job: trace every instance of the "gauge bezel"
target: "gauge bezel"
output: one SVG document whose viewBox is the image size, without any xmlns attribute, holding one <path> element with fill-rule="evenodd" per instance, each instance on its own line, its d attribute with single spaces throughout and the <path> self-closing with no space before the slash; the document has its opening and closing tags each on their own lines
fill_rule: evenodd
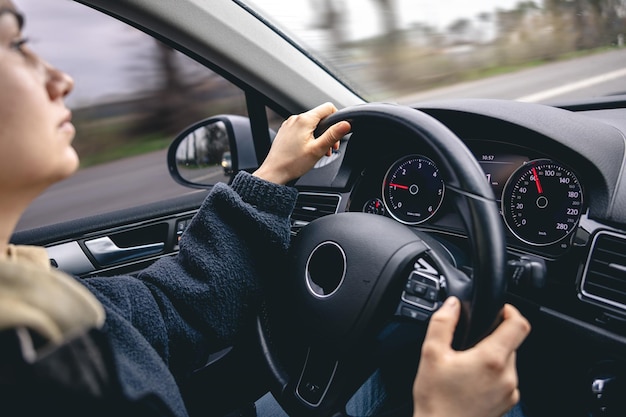
<svg viewBox="0 0 626 417">
<path fill-rule="evenodd" d="M 387 211 L 384 201 L 380 198 L 376 197 L 374 198 L 368 199 L 363 205 L 361 212 L 367 213 L 379 215 L 385 215 Z M 381 209 L 380 213 L 369 211 L 368 210 L 368 206 L 373 202 L 380 202 L 382 206 Z"/>
<path fill-rule="evenodd" d="M 446 186 L 438 166 L 432 159 L 420 154 L 409 154 L 395 160 L 388 168 L 384 176 L 382 184 L 382 199 L 387 213 L 398 222 L 412 226 L 421 224 L 433 218 L 442 206 L 445 194 Z M 388 181 L 391 175 L 398 170 L 401 166 L 410 160 L 422 160 L 433 166 L 435 169 L 441 182 L 441 195 L 437 197 L 438 201 L 433 206 L 433 211 L 427 216 L 416 221 L 410 221 L 403 218 L 397 211 L 398 209 L 393 206 L 388 200 L 390 198 L 388 194 Z"/>
<path fill-rule="evenodd" d="M 584 204 L 585 198 L 582 184 L 574 171 L 567 166 L 557 161 L 550 158 L 538 158 L 529 161 L 523 164 L 510 175 L 503 189 L 501 197 L 501 211 L 504 223 L 509 231 L 518 239 L 525 244 L 537 247 L 543 247 L 557 244 L 568 238 L 577 229 L 584 211 Z M 552 165 L 567 173 L 568 176 L 574 179 L 580 193 L 579 204 L 579 211 L 576 217 L 576 221 L 572 223 L 571 227 L 566 230 L 563 235 L 559 237 L 546 242 L 541 242 L 530 239 L 526 236 L 522 236 L 517 227 L 513 227 L 509 221 L 514 217 L 511 211 L 510 203 L 512 200 L 511 194 L 514 186 L 532 167 L 539 165 Z"/>
</svg>

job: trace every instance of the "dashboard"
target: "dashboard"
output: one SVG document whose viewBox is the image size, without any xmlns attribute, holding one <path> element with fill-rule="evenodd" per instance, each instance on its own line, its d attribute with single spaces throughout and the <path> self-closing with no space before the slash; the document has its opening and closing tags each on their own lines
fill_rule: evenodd
<svg viewBox="0 0 626 417">
<path fill-rule="evenodd" d="M 491 186 L 500 211 L 510 245 L 531 252 L 557 256 L 565 252 L 571 245 L 578 225 L 585 211 L 584 175 L 553 156 L 499 141 L 464 140 L 485 173 L 485 179 Z M 456 231 L 458 225 L 452 205 L 446 200 L 446 179 L 432 156 L 405 149 L 399 142 L 397 150 L 389 150 L 386 155 L 366 167 L 353 194 L 350 210 L 387 216 L 407 225 Z"/>
<path fill-rule="evenodd" d="M 416 108 L 431 116 L 460 138 L 484 173 L 500 211 L 510 264 L 530 262 L 534 275 L 528 285 L 509 284 L 509 296 L 516 298 L 516 306 L 524 305 L 541 315 L 555 316 L 577 329 L 591 325 L 588 335 L 605 335 L 621 349 L 626 345 L 626 271 L 626 256 L 619 258 L 622 252 L 626 254 L 626 182 L 622 181 L 626 147 L 626 120 L 621 100 L 577 105 L 572 108 L 487 99 L 469 99 L 424 103 Z M 311 208 L 318 207 L 320 213 L 350 211 L 390 217 L 410 228 L 426 232 L 449 248 L 461 268 L 470 267 L 467 256 L 470 251 L 462 214 L 448 186 L 445 169 L 446 161 L 423 139 L 397 129 L 373 124 L 366 129 L 355 132 L 341 144 L 337 162 L 322 164 L 301 178 L 297 183 L 303 202 L 297 205 L 292 221 L 296 228 L 310 220 Z"/>
</svg>

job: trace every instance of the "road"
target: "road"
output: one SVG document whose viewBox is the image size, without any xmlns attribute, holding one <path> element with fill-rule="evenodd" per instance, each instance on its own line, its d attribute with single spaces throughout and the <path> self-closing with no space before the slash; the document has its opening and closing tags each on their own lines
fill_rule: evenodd
<svg viewBox="0 0 626 417">
<path fill-rule="evenodd" d="M 481 80 L 459 84 L 448 87 L 411 94 L 397 99 L 398 103 L 409 104 L 425 101 L 455 98 L 491 98 L 543 103 L 566 101 L 573 98 L 582 97 L 597 97 L 626 92 L 626 49 L 622 49 L 564 61 L 560 61 Z"/>
<path fill-rule="evenodd" d="M 165 151 L 162 151 L 81 170 L 71 178 L 53 186 L 37 199 L 25 213 L 18 225 L 17 230 L 51 224 L 84 216 L 116 210 L 186 194 L 204 192 L 179 185 L 171 179 L 167 168 Z M 418 93 L 399 98 L 398 102 L 408 104 L 423 101 L 453 98 L 469 98 L 473 97 L 509 99 L 541 103 L 556 102 L 578 97 L 597 97 L 626 91 L 626 48 L 567 61 L 562 61 L 486 79 Z"/>
<path fill-rule="evenodd" d="M 26 229 L 78 218 L 127 208 L 187 194 L 206 192 L 202 190 L 189 188 L 176 183 L 170 176 L 166 160 L 166 151 L 158 151 L 80 170 L 70 178 L 54 185 L 33 202 L 23 215 L 16 230 Z M 217 175 L 218 180 L 224 180 L 223 175 Z M 216 173 L 222 174 L 221 166 Z"/>
</svg>

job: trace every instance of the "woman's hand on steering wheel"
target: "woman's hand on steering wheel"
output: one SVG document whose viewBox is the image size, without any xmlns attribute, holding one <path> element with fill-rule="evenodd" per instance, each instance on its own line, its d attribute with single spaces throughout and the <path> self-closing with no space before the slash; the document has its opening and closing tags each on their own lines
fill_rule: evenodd
<svg viewBox="0 0 626 417">
<path fill-rule="evenodd" d="M 454 332 L 460 313 L 460 302 L 454 297 L 450 297 L 431 318 L 422 350 L 420 364 L 413 388 L 414 417 L 447 416 L 462 415 L 468 417 L 492 417 L 501 416 L 519 401 L 518 381 L 515 365 L 516 351 L 530 331 L 530 325 L 514 306 L 506 304 L 503 309 L 503 321 L 492 333 L 470 349 L 463 351 L 454 351 L 451 346 Z"/>
</svg>

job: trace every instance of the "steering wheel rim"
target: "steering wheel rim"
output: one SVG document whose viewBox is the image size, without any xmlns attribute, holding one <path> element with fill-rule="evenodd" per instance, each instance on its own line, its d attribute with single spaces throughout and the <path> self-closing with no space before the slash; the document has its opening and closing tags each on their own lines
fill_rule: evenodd
<svg viewBox="0 0 626 417">
<path fill-rule="evenodd" d="M 473 345 L 492 330 L 498 322 L 506 290 L 506 244 L 501 220 L 493 192 L 474 156 L 458 137 L 442 123 L 425 113 L 409 107 L 384 103 L 370 103 L 342 109 L 323 120 L 316 131 L 316 136 L 335 123 L 346 120 L 351 123 L 353 133 L 374 125 L 391 125 L 418 136 L 436 154 L 446 181 L 447 196 L 451 194 L 464 223 L 468 238 L 471 243 L 474 274 L 470 284 L 454 284 L 447 287 L 447 294 L 459 297 L 462 303 L 462 319 L 455 335 L 455 347 L 462 349 Z M 336 383 L 345 385 L 348 391 L 356 390 L 355 383 L 363 381 L 366 375 L 353 380 L 347 375 L 359 368 L 352 362 L 358 359 L 346 352 L 354 349 L 353 341 L 362 336 L 363 328 L 354 337 L 354 328 L 373 319 L 375 312 L 363 320 L 365 301 L 347 313 L 355 316 L 355 321 L 350 321 L 343 327 L 333 323 L 329 332 L 326 327 L 332 316 L 325 313 L 328 301 L 344 283 L 336 281 L 330 294 L 316 293 L 319 289 L 312 290 L 310 276 L 305 286 L 297 275 L 298 288 L 295 293 L 304 300 L 301 304 L 309 310 L 306 325 L 331 341 L 319 344 L 313 339 L 308 340 L 308 353 L 300 376 L 293 375 L 283 366 L 284 362 L 268 338 L 265 325 L 259 320 L 256 331 L 274 384 L 272 391 L 284 408 L 300 415 L 320 416 L 340 414 L 349 396 L 339 392 L 325 391 L 319 403 L 308 401 L 299 393 L 299 382 L 307 372 L 307 362 L 315 358 L 315 368 L 328 367 L 328 378 L 345 378 Z M 459 271 L 452 271 L 432 248 L 407 227 L 385 217 L 359 213 L 340 213 L 319 219 L 301 230 L 292 245 L 292 260 L 289 270 L 309 276 L 311 258 L 321 245 L 354 247 L 362 245 L 363 235 L 353 238 L 345 224 L 351 224 L 353 230 L 374 225 L 374 234 L 378 237 L 390 230 L 394 237 L 388 254 L 376 261 L 380 279 L 376 284 L 385 287 L 375 299 L 381 305 L 389 287 L 396 286 L 398 270 L 386 272 L 389 267 L 384 265 L 397 263 L 401 271 L 418 256 L 425 256 L 440 269 L 445 270 L 447 280 L 455 281 Z M 323 249 L 332 254 L 330 259 L 339 259 L 335 249 Z M 367 303 L 373 299 L 372 293 L 367 293 Z M 348 370 L 340 373 L 339 365 Z M 343 273 L 329 271 L 338 276 Z"/>
</svg>

